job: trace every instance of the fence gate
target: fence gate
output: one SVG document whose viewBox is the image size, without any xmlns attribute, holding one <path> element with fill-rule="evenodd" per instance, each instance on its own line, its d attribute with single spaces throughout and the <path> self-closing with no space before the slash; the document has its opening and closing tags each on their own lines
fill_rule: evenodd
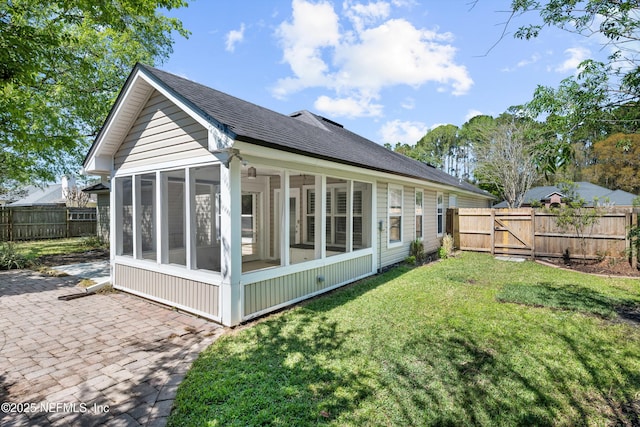
<svg viewBox="0 0 640 427">
<path fill-rule="evenodd" d="M 534 217 L 532 209 L 513 209 L 509 210 L 496 210 L 492 212 L 493 221 L 493 232 L 492 241 L 493 253 L 505 255 L 522 255 L 534 257 Z"/>
</svg>

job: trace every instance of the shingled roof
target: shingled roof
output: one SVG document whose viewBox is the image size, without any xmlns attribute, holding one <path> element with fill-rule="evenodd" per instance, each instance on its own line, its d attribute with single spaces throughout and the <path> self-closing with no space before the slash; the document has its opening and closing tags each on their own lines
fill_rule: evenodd
<svg viewBox="0 0 640 427">
<path fill-rule="evenodd" d="M 146 65 L 138 64 L 132 74 L 139 68 L 157 83 L 162 86 L 213 123 L 223 126 L 233 134 L 236 140 L 354 166 L 425 180 L 458 188 L 462 190 L 491 197 L 488 193 L 431 166 L 387 149 L 376 143 L 345 129 L 342 125 L 320 116 L 304 111 L 287 116 L 229 95 L 192 81 Z"/>
</svg>

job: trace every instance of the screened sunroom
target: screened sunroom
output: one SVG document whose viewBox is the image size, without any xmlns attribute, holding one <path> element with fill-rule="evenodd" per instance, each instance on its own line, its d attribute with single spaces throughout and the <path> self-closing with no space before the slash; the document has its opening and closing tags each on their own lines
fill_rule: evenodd
<svg viewBox="0 0 640 427">
<path fill-rule="evenodd" d="M 372 183 L 258 166 L 242 167 L 240 191 L 241 209 L 241 251 L 242 273 L 306 262 L 371 248 L 372 196 Z M 223 258 L 221 239 L 222 215 L 229 215 L 229 210 L 223 211 L 221 201 L 220 164 L 158 171 L 116 177 L 114 189 L 116 232 L 115 255 L 180 268 L 220 273 Z"/>
<path fill-rule="evenodd" d="M 427 250 L 436 248 L 440 230 L 446 194 L 454 190 L 470 206 L 486 206 L 489 197 L 479 190 L 429 166 L 400 155 L 347 130 L 342 125 L 304 110 L 285 116 L 161 70 L 138 64 L 130 75 L 85 160 L 85 171 L 111 180 L 110 213 L 112 282 L 115 288 L 191 312 L 231 326 L 370 275 L 407 257 L 411 240 L 420 238 Z"/>
</svg>

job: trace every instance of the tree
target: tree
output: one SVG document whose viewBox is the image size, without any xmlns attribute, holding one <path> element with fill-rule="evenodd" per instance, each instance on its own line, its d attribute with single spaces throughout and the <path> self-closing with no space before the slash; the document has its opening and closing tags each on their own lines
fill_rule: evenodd
<svg viewBox="0 0 640 427">
<path fill-rule="evenodd" d="M 483 135 L 484 143 L 476 147 L 477 165 L 474 176 L 480 183 L 494 189 L 507 203 L 509 208 L 518 208 L 524 201 L 524 195 L 538 178 L 539 174 L 536 159 L 544 155 L 546 147 L 539 138 L 539 130 L 535 123 L 529 120 L 519 119 L 513 116 L 503 115 L 498 120 L 495 127 L 489 128 L 488 133 Z"/>
<path fill-rule="evenodd" d="M 636 194 L 640 191 L 640 134 L 632 134 L 616 133 L 601 141 L 596 142 L 593 147 L 594 164 L 588 167 L 585 171 L 585 175 L 592 181 L 611 189 L 619 189 Z"/>
<path fill-rule="evenodd" d="M 556 214 L 555 219 L 556 223 L 561 229 L 574 231 L 576 236 L 580 239 L 580 246 L 583 258 L 586 259 L 586 237 L 592 233 L 594 227 L 599 221 L 602 214 L 602 210 L 595 199 L 593 208 L 585 207 L 585 200 L 578 195 L 577 188 L 577 184 L 570 182 L 564 182 L 559 184 L 559 188 L 564 195 L 562 206 L 551 210 Z M 568 247 L 565 252 L 568 256 Z"/>
<path fill-rule="evenodd" d="M 538 37 L 545 27 L 554 27 L 595 40 L 601 40 L 602 48 L 610 53 L 606 61 L 585 60 L 579 67 L 579 73 L 562 81 L 558 88 L 539 86 L 534 93 L 533 100 L 525 106 L 531 117 L 546 116 L 548 127 L 557 133 L 558 138 L 546 140 L 551 149 L 546 150 L 550 156 L 542 166 L 546 174 L 554 174 L 559 168 L 575 163 L 574 153 L 587 151 L 591 143 L 604 138 L 611 132 L 637 133 L 640 128 L 637 107 L 640 100 L 640 50 L 638 42 L 640 38 L 640 0 L 512 0 L 509 17 L 504 24 L 503 37 L 507 34 L 514 18 L 529 14 L 537 14 L 542 22 L 520 26 L 514 33 L 515 38 L 529 40 Z M 585 159 L 581 158 L 576 161 L 581 164 Z M 480 0 L 473 0 L 472 5 Z"/>
<path fill-rule="evenodd" d="M 187 6 L 186 0 L 55 0 L 44 2 L 33 0 L 9 0 L 0 4 L 0 164 L 0 191 L 17 182 L 49 181 L 72 165 L 77 165 L 86 151 L 90 139 L 96 135 L 126 77 L 136 62 L 155 64 L 168 57 L 171 52 L 173 30 L 184 36 L 189 35 L 177 19 L 164 16 L 157 10 Z"/>
</svg>

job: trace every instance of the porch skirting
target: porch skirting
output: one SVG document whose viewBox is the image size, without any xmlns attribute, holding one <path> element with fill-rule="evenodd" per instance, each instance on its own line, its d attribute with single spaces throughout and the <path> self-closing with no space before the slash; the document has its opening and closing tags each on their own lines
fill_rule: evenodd
<svg viewBox="0 0 640 427">
<path fill-rule="evenodd" d="M 244 321 L 284 307 L 363 278 L 372 274 L 372 254 L 329 264 L 258 281 L 244 284 Z M 325 260 L 330 261 L 331 257 Z"/>
<path fill-rule="evenodd" d="M 116 263 L 114 265 L 114 288 L 150 299 L 216 321 L 220 322 L 220 286 L 175 276 L 143 268 Z"/>
</svg>

